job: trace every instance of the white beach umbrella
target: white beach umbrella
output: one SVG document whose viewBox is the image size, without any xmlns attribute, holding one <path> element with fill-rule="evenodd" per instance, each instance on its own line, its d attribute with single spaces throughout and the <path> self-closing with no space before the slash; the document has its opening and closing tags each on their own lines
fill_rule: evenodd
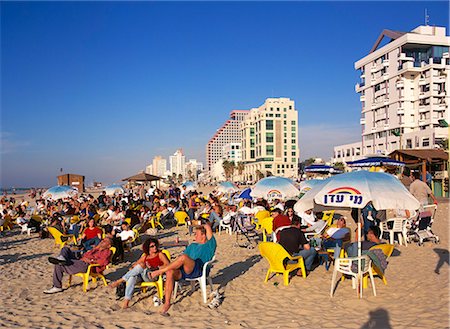
<svg viewBox="0 0 450 329">
<path fill-rule="evenodd" d="M 419 203 L 416 198 L 412 195 L 398 179 L 389 174 L 378 172 L 371 172 L 362 170 L 348 173 L 340 174 L 321 181 L 317 181 L 313 187 L 295 204 L 294 211 L 301 212 L 314 208 L 315 204 L 337 208 L 347 207 L 363 209 L 371 200 L 376 210 L 394 209 L 402 209 L 415 210 L 419 208 Z"/>
<path fill-rule="evenodd" d="M 287 178 L 274 176 L 270 176 L 262 179 L 255 184 L 250 193 L 251 196 L 255 198 L 263 198 L 269 200 L 278 199 L 283 200 L 298 197 L 300 193 L 299 189 L 294 185 L 293 181 Z"/>
<path fill-rule="evenodd" d="M 195 182 L 189 181 L 184 182 L 180 187 L 179 186 L 180 190 L 182 190 L 182 186 L 186 186 L 186 191 L 195 191 L 197 188 L 197 184 Z"/>
<path fill-rule="evenodd" d="M 231 182 L 225 181 L 227 182 L 222 182 L 217 185 L 216 190 L 218 192 L 224 194 L 230 194 L 239 191 L 239 189 L 236 185 Z"/>
<path fill-rule="evenodd" d="M 60 186 L 55 186 L 50 188 L 46 191 L 44 192 L 43 197 L 43 198 L 47 199 L 56 200 L 65 198 L 69 198 L 77 195 L 79 190 L 75 188 L 67 185 L 62 185 Z"/>
<path fill-rule="evenodd" d="M 323 181 L 324 180 L 316 179 L 311 179 L 309 180 L 301 181 L 299 185 L 299 188 L 301 193 L 305 193 L 311 189 L 316 185 Z"/>
<path fill-rule="evenodd" d="M 315 205 L 321 205 L 336 208 L 348 207 L 362 209 L 371 201 L 376 210 L 399 209 L 415 210 L 419 208 L 420 204 L 418 200 L 410 193 L 400 181 L 393 176 L 389 174 L 378 172 L 363 171 L 359 171 L 341 174 L 331 177 L 318 183 L 314 186 L 295 204 L 294 209 L 297 212 L 302 212 L 309 209 L 313 209 Z M 361 257 L 361 223 L 358 223 L 358 257 Z M 358 273 L 361 267 L 358 263 Z M 360 288 L 362 291 L 362 284 Z"/>
<path fill-rule="evenodd" d="M 106 195 L 111 196 L 117 194 L 124 194 L 125 190 L 124 189 L 121 185 L 117 184 L 113 184 L 104 188 L 104 190 L 106 193 Z"/>
</svg>

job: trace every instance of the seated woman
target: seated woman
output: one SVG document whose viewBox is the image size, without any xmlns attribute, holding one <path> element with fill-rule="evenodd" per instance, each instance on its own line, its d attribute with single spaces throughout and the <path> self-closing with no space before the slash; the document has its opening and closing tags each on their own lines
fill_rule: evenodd
<svg viewBox="0 0 450 329">
<path fill-rule="evenodd" d="M 210 222 L 212 226 L 212 230 L 214 231 L 218 228 L 223 215 L 223 211 L 222 207 L 218 204 L 214 205 L 211 212 L 209 216 L 209 222 Z"/>
<path fill-rule="evenodd" d="M 140 276 L 142 280 L 148 282 L 156 280 L 151 277 L 151 272 L 162 266 L 166 266 L 170 263 L 166 255 L 159 250 L 159 243 L 157 239 L 153 238 L 149 238 L 142 244 L 143 253 L 139 260 L 133 264 L 130 270 L 120 279 L 109 285 L 113 289 L 123 282 L 126 282 L 126 285 L 124 301 L 122 308 L 128 308 L 129 302 L 131 299 L 137 279 Z"/>
<path fill-rule="evenodd" d="M 102 238 L 103 232 L 100 228 L 95 225 L 95 220 L 91 218 L 88 222 L 88 225 L 79 238 L 82 242 L 84 250 L 88 251 L 89 250 L 90 250 L 95 246 L 99 244 Z"/>
</svg>

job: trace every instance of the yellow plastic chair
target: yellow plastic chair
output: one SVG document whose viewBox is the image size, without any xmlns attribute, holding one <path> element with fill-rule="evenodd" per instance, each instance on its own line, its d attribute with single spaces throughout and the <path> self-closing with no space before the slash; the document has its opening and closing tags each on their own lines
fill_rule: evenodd
<svg viewBox="0 0 450 329">
<path fill-rule="evenodd" d="M 270 273 L 283 274 L 283 281 L 285 286 L 288 286 L 289 282 L 289 274 L 296 269 L 300 269 L 302 274 L 303 278 L 306 278 L 306 272 L 303 257 L 299 256 L 293 257 L 279 244 L 271 242 L 261 242 L 259 245 L 259 249 L 262 257 L 266 258 L 269 263 L 269 268 L 264 282 L 266 283 L 269 279 Z M 285 265 L 285 259 L 292 261 L 297 261 L 293 263 L 289 262 Z"/>
<path fill-rule="evenodd" d="M 150 223 L 153 229 L 154 228 L 161 227 L 161 229 L 164 229 L 164 226 L 163 226 L 160 221 L 161 213 L 162 212 L 158 212 L 156 215 L 151 217 L 150 222 Z"/>
<path fill-rule="evenodd" d="M 140 287 L 144 293 L 146 292 L 148 287 L 155 287 L 157 291 L 159 299 L 163 299 L 164 295 L 164 283 L 163 278 L 160 274 L 157 281 L 151 282 L 142 282 Z M 171 259 L 170 252 L 167 250 L 162 250 L 162 251 L 167 257 L 170 262 Z"/>
<path fill-rule="evenodd" d="M 6 215 L 4 219 L 4 221 L 3 225 L 0 226 L 0 232 L 2 232 L 7 229 L 7 230 L 11 230 L 13 226 L 12 220 L 11 217 L 12 216 Z"/>
<path fill-rule="evenodd" d="M 93 283 L 97 284 L 97 279 L 100 278 L 103 282 L 105 287 L 106 286 L 108 285 L 105 278 L 103 274 L 103 272 L 99 273 L 94 272 L 93 269 L 96 267 L 100 266 L 100 264 L 90 264 L 88 267 L 86 272 L 78 273 L 70 275 L 69 274 L 68 287 L 72 286 L 71 285 L 72 281 L 72 276 L 77 276 L 82 278 L 83 286 L 83 292 L 87 293 L 87 289 L 89 284 L 89 277 L 91 277 Z M 111 252 L 110 261 L 115 253 L 116 252 L 116 248 L 114 247 L 110 247 Z"/>
<path fill-rule="evenodd" d="M 55 241 L 55 245 L 59 245 L 61 249 L 62 248 L 71 241 L 75 244 L 77 243 L 75 236 L 72 234 L 62 234 L 60 231 L 53 227 L 47 227 L 48 231 L 53 237 Z M 68 238 L 64 241 L 62 239 L 64 238 Z"/>
<path fill-rule="evenodd" d="M 253 220 L 253 224 L 257 225 L 256 226 L 256 229 L 260 229 L 261 227 L 261 223 L 265 218 L 270 217 L 270 212 L 266 210 L 262 210 L 258 212 L 257 212 L 254 217 Z"/>
<path fill-rule="evenodd" d="M 260 223 L 262 229 L 263 237 L 263 242 L 267 242 L 267 236 L 271 236 L 273 232 L 273 218 L 271 217 L 266 217 L 268 218 L 264 218 Z"/>
<path fill-rule="evenodd" d="M 329 211 L 324 211 L 323 214 L 322 220 L 326 221 L 327 222 L 327 226 L 331 226 L 333 223 L 333 221 L 335 210 L 331 210 Z"/>
<path fill-rule="evenodd" d="M 188 214 L 184 211 L 178 211 L 176 212 L 175 212 L 174 216 L 177 221 L 177 226 L 183 225 L 187 226 L 188 225 L 187 220 L 189 220 L 189 218 Z"/>
<path fill-rule="evenodd" d="M 392 244 L 380 244 L 372 247 L 368 250 L 373 250 L 378 249 L 382 250 L 387 259 L 391 256 L 394 250 L 394 245 Z M 375 266 L 373 262 L 372 263 L 372 272 L 376 275 L 380 277 L 385 285 L 387 285 L 387 281 L 385 276 L 383 272 L 377 267 Z M 367 288 L 368 284 L 368 277 L 366 274 L 363 279 L 363 288 Z"/>
</svg>

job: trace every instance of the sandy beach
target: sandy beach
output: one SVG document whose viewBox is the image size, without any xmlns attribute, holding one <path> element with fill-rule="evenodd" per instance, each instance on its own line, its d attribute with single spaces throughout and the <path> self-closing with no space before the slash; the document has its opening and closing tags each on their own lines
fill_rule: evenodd
<svg viewBox="0 0 450 329">
<path fill-rule="evenodd" d="M 120 310 L 120 301 L 116 301 L 114 291 L 99 283 L 97 287 L 91 283 L 89 292 L 83 293 L 80 278 L 74 278 L 75 284 L 61 294 L 43 295 L 43 291 L 51 286 L 53 266 L 46 260 L 48 256 L 57 254 L 58 250 L 53 244 L 53 239 L 39 239 L 36 234 L 29 236 L 20 234 L 18 227 L 0 238 L 0 266 L 2 301 L 0 308 L 0 326 L 7 328 L 140 328 L 153 326 L 157 328 L 339 328 L 449 328 L 449 223 L 448 200 L 441 200 L 433 228 L 440 238 L 440 244 L 426 242 L 424 246 L 413 244 L 396 247 L 386 272 L 388 285 L 384 285 L 379 278 L 375 278 L 377 297 L 373 296 L 371 288 L 365 290 L 363 299 L 358 299 L 349 279 L 340 283 L 333 298 L 329 298 L 332 270 L 326 271 L 325 266 L 319 266 L 306 278 L 294 277 L 288 286 L 283 286 L 281 276 L 272 278 L 267 284 L 263 282 L 268 266 L 266 259 L 261 259 L 257 248 L 250 250 L 235 246 L 236 237 L 225 234 L 216 235 L 218 246 L 212 275 L 215 289 L 219 289 L 224 295 L 223 303 L 215 310 L 202 303 L 201 294 L 198 289 L 192 293 L 188 285 L 183 286 L 170 310 L 170 317 L 162 317 L 152 302 L 153 288 L 146 293 L 136 292 L 128 310 Z M 126 262 L 105 270 L 107 281 L 118 279 L 140 255 L 140 246 L 136 246 L 126 256 Z M 183 239 L 189 239 L 185 226 L 161 231 L 159 235 L 161 241 L 172 240 L 177 233 Z M 173 257 L 182 252 L 182 248 L 169 248 Z M 67 287 L 67 276 L 63 288 Z"/>
</svg>

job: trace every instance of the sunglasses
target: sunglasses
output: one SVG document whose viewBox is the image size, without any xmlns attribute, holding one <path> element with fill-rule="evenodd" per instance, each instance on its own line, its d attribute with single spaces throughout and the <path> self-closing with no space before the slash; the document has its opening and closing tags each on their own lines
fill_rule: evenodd
<svg viewBox="0 0 450 329">
<path fill-rule="evenodd" d="M 156 249 L 156 245 L 154 244 L 150 245 L 149 244 L 149 248 L 154 248 L 155 247 Z"/>
</svg>

